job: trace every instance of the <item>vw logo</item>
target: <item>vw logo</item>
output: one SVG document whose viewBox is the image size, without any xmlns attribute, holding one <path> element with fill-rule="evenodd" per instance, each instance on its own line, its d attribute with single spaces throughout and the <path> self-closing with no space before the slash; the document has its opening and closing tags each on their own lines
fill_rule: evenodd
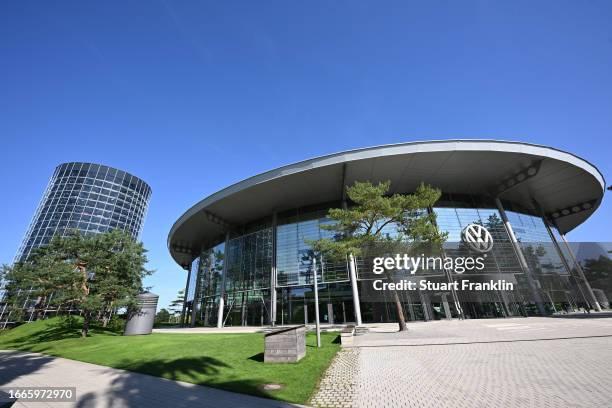
<svg viewBox="0 0 612 408">
<path fill-rule="evenodd" d="M 476 224 L 469 224 L 462 232 L 462 238 L 464 242 L 468 244 L 470 248 L 478 252 L 484 253 L 488 252 L 492 249 L 493 245 L 493 241 L 492 237 L 490 233 L 484 226 Z"/>
</svg>

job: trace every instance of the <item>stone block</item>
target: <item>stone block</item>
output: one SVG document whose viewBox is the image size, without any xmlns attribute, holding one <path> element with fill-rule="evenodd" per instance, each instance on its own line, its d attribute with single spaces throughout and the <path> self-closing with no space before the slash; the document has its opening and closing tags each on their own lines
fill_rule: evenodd
<svg viewBox="0 0 612 408">
<path fill-rule="evenodd" d="M 280 329 L 266 334 L 265 338 L 264 359 L 264 363 L 284 363 L 297 362 L 305 356 L 306 352 L 305 344 L 306 334 L 306 327 L 303 325 Z"/>
</svg>

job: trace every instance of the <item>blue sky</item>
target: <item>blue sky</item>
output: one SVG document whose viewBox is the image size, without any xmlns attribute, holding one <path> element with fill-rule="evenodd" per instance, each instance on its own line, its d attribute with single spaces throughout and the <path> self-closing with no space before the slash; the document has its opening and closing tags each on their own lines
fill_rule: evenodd
<svg viewBox="0 0 612 408">
<path fill-rule="evenodd" d="M 142 237 L 155 273 L 148 281 L 165 306 L 185 284 L 185 273 L 173 263 L 166 249 L 166 236 L 173 222 L 194 203 L 219 189 L 254 174 L 291 162 L 346 149 L 415 140 L 458 138 L 495 138 L 545 144 L 578 154 L 596 165 L 611 183 L 612 88 L 612 1 L 424 2 L 344 2 L 212 2 L 128 1 L 70 2 L 0 2 L 0 192 L 0 262 L 11 262 L 54 167 L 64 161 L 92 161 L 127 170 L 151 184 L 153 195 Z M 596 214 L 568 237 L 577 241 L 610 241 L 611 204 L 609 196 Z"/>
</svg>

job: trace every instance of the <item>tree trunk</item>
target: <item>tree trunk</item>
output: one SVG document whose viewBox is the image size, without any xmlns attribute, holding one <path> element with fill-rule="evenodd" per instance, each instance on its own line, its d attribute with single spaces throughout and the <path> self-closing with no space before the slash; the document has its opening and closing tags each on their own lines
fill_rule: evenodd
<svg viewBox="0 0 612 408">
<path fill-rule="evenodd" d="M 396 290 L 392 290 L 396 310 L 397 320 L 399 328 L 399 331 L 407 331 L 407 327 L 405 319 L 402 305 L 398 294 Z M 391 274 L 387 270 L 385 273 L 388 281 L 393 282 Z"/>
<path fill-rule="evenodd" d="M 44 307 L 44 303 L 46 298 L 45 296 L 39 296 L 36 303 L 34 307 L 34 311 L 32 319 L 32 321 L 37 321 Z"/>
<path fill-rule="evenodd" d="M 114 301 L 110 301 L 108 308 L 105 308 L 103 314 L 103 327 L 106 328 L 112 317 L 114 304 Z"/>
<path fill-rule="evenodd" d="M 112 309 L 108 308 L 110 309 L 105 309 L 103 313 L 102 322 L 103 327 L 105 328 L 107 327 L 111 317 Z"/>
<path fill-rule="evenodd" d="M 90 318 L 91 320 L 90 314 L 91 313 L 88 312 L 84 313 L 84 317 L 82 331 L 82 338 L 86 338 L 88 334 L 90 323 Z"/>
</svg>

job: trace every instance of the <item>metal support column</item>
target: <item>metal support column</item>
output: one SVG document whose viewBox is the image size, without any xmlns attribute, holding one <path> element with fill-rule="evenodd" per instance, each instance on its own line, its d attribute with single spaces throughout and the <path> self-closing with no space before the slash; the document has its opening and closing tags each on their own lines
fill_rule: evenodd
<svg viewBox="0 0 612 408">
<path fill-rule="evenodd" d="M 527 278 L 531 290 L 533 294 L 537 309 L 543 317 L 547 314 L 543 304 L 540 293 L 536 285 L 525 257 L 519 245 L 518 241 L 506 214 L 500 199 L 496 196 L 495 202 L 501 216 L 507 232 L 509 236 L 521 267 Z"/>
<path fill-rule="evenodd" d="M 224 311 L 225 291 L 226 279 L 228 267 L 229 255 L 229 247 L 230 233 L 229 230 L 226 234 L 224 249 L 223 267 L 223 271 L 221 289 L 219 303 L 218 311 L 217 328 L 222 328 L 224 324 L 223 315 Z"/>
<path fill-rule="evenodd" d="M 594 307 L 596 311 L 601 311 L 601 307 L 597 299 L 594 294 L 590 285 L 584 274 L 582 267 L 576 258 L 568 242 L 565 237 L 565 235 L 560 233 L 560 235 L 573 261 L 579 276 L 587 291 L 588 298 L 590 299 L 588 303 L 591 303 Z"/>
<path fill-rule="evenodd" d="M 276 324 L 277 306 L 276 308 L 277 298 L 276 288 L 277 276 L 277 265 L 276 261 L 277 251 L 277 224 L 278 220 L 276 211 L 275 213 L 274 211 L 272 219 L 272 259 L 271 266 L 270 299 L 270 323 L 273 328 Z"/>
<path fill-rule="evenodd" d="M 446 320 L 452 320 L 452 316 L 450 307 L 448 302 L 447 295 L 449 294 L 445 293 L 441 293 L 441 298 L 445 315 Z"/>
<path fill-rule="evenodd" d="M 200 257 L 200 262 L 198 263 L 198 267 L 196 272 L 195 286 L 194 291 L 194 295 L 192 303 L 191 318 L 190 323 L 190 327 L 195 327 L 197 313 L 198 309 L 199 301 L 199 294 L 201 287 L 201 276 L 200 271 L 204 270 L 203 269 L 202 260 Z"/>
<path fill-rule="evenodd" d="M 184 293 L 183 305 L 181 315 L 180 326 L 183 327 L 186 323 L 186 312 L 187 298 L 189 289 L 191 273 L 191 268 L 187 268 L 188 272 L 187 280 L 185 288 Z"/>
<path fill-rule="evenodd" d="M 321 347 L 320 328 L 319 306 L 318 287 L 317 268 L 316 257 L 313 257 L 312 261 L 313 269 L 313 280 L 315 308 L 315 317 L 316 333 L 317 347 L 319 348 Z"/>
<path fill-rule="evenodd" d="M 355 321 L 357 326 L 361 326 L 362 322 L 359 297 L 357 280 L 355 260 L 353 254 L 349 254 L 349 267 L 350 277 L 353 299 L 354 308 L 355 316 Z"/>
<path fill-rule="evenodd" d="M 349 271 L 349 275 L 351 284 L 353 303 L 354 306 L 355 322 L 357 326 L 361 326 L 362 324 L 359 295 L 358 289 L 356 269 L 355 259 L 353 254 L 349 254 L 348 257 Z M 345 181 L 346 169 L 346 164 L 343 167 L 342 200 L 342 208 L 347 210 L 346 191 Z"/>
</svg>

